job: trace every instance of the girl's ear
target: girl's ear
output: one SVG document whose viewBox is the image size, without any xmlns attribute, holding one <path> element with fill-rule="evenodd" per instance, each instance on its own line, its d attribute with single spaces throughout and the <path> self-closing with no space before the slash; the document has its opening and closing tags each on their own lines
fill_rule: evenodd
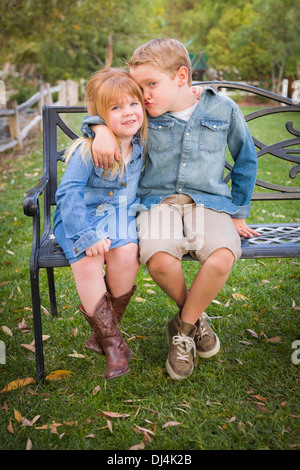
<svg viewBox="0 0 300 470">
<path fill-rule="evenodd" d="M 181 87 L 188 83 L 188 70 L 186 66 L 181 66 L 176 73 L 176 77 L 178 82 L 178 85 Z"/>
</svg>

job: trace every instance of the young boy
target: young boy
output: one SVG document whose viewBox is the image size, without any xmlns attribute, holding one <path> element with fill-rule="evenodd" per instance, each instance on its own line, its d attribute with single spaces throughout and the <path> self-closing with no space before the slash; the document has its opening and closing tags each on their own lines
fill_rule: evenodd
<svg viewBox="0 0 300 470">
<path fill-rule="evenodd" d="M 230 99 L 220 95 L 208 86 L 197 101 L 191 87 L 191 66 L 188 53 L 181 43 L 172 39 L 157 39 L 137 48 L 129 63 L 130 73 L 143 90 L 145 103 L 148 114 L 148 155 L 137 193 L 141 201 L 141 211 L 137 218 L 140 246 L 140 262 L 146 264 L 152 278 L 178 305 L 179 311 L 167 326 L 169 349 L 166 367 L 171 378 L 179 380 L 187 377 L 193 372 L 195 352 L 198 356 L 205 358 L 215 355 L 220 349 L 219 339 L 207 322 L 205 311 L 227 280 L 234 262 L 241 255 L 240 236 L 247 237 L 258 235 L 246 225 L 245 218 L 249 216 L 251 198 L 255 182 L 257 167 L 257 157 L 249 130 L 237 105 Z M 94 159 L 105 167 L 111 165 L 115 147 L 114 141 L 105 126 L 94 126 L 96 135 L 93 146 Z M 188 291 L 183 273 L 181 263 L 182 256 L 188 252 L 202 264 Z M 231 192 L 224 180 L 225 153 L 227 144 L 234 160 L 234 165 L 231 173 L 232 187 Z M 101 123 L 97 116 L 85 118 L 82 128 L 84 134 L 90 133 L 88 126 Z M 103 150 L 104 139 L 108 150 Z M 99 140 L 102 150 L 99 154 Z M 110 154 L 110 163 L 106 158 Z"/>
</svg>

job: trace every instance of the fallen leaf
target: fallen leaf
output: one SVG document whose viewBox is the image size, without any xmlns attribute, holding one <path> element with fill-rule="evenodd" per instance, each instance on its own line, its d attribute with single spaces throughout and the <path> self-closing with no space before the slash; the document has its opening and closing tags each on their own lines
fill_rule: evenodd
<svg viewBox="0 0 300 470">
<path fill-rule="evenodd" d="M 11 382 L 0 391 L 0 393 L 3 393 L 9 391 L 14 390 L 18 388 L 26 386 L 32 383 L 35 383 L 35 379 L 33 377 L 29 377 L 29 378 L 22 379 L 18 379 L 14 381 Z"/>
<path fill-rule="evenodd" d="M 22 417 L 22 426 L 27 426 L 31 427 L 32 426 L 32 422 L 27 419 L 28 418 Z"/>
<path fill-rule="evenodd" d="M 100 410 L 102 412 L 99 414 L 104 414 L 106 416 L 114 418 L 118 418 L 129 417 L 131 416 L 128 414 L 121 414 L 116 412 L 112 412 Z M 98 413 L 97 414 L 98 416 Z"/>
<path fill-rule="evenodd" d="M 88 435 L 84 436 L 87 438 L 95 438 L 95 434 L 90 434 Z"/>
<path fill-rule="evenodd" d="M 22 421 L 22 417 L 20 412 L 18 410 L 14 409 L 14 416 L 16 420 L 20 423 Z"/>
<path fill-rule="evenodd" d="M 42 309 L 44 314 L 46 315 L 50 315 L 49 311 L 44 307 L 41 305 L 41 309 Z"/>
<path fill-rule="evenodd" d="M 281 337 L 277 336 L 270 338 L 266 340 L 266 342 L 271 343 L 280 343 L 281 341 Z"/>
<path fill-rule="evenodd" d="M 234 293 L 233 292 L 232 297 L 238 300 L 247 300 L 247 296 L 246 298 L 243 294 L 239 293 Z"/>
<path fill-rule="evenodd" d="M 182 424 L 179 422 L 174 421 L 170 421 L 166 423 L 162 426 L 163 429 L 167 427 L 169 427 L 176 426 Z"/>
<path fill-rule="evenodd" d="M 13 434 L 14 434 L 14 430 L 10 419 L 8 426 L 7 427 L 8 432 L 12 433 Z"/>
<path fill-rule="evenodd" d="M 111 421 L 108 419 L 107 420 L 107 425 L 111 433 L 113 432 L 112 425 Z"/>
<path fill-rule="evenodd" d="M 21 346 L 29 350 L 34 353 L 35 353 L 35 347 L 33 345 L 27 344 L 21 344 Z"/>
<path fill-rule="evenodd" d="M 253 337 L 258 338 L 260 337 L 252 330 L 250 329 L 245 330 L 248 331 Z"/>
<path fill-rule="evenodd" d="M 52 372 L 48 375 L 45 378 L 50 381 L 60 380 L 61 379 L 65 377 L 69 377 L 72 376 L 72 372 L 68 370 L 58 370 Z"/>
<path fill-rule="evenodd" d="M 78 358 L 85 358 L 85 356 L 81 354 L 80 354 L 75 350 L 73 350 L 73 354 L 69 354 L 68 356 Z"/>
<path fill-rule="evenodd" d="M 28 438 L 26 445 L 26 450 L 31 450 L 32 448 L 32 441 Z"/>
<path fill-rule="evenodd" d="M 258 395 L 253 395 L 254 397 L 261 401 L 266 402 L 268 401 L 268 399 L 264 397 L 260 396 L 262 395 L 256 394 Z"/>
<path fill-rule="evenodd" d="M 144 299 L 138 296 L 136 296 L 135 299 L 135 301 L 141 303 L 142 302 L 146 302 L 146 299 Z"/>
<path fill-rule="evenodd" d="M 4 333 L 10 336 L 13 336 L 13 334 L 10 328 L 6 326 L 2 325 L 4 326 L 1 327 Z"/>
<path fill-rule="evenodd" d="M 99 386 L 95 386 L 92 392 L 92 395 L 95 396 L 100 390 L 100 386 L 98 385 Z"/>
<path fill-rule="evenodd" d="M 230 417 L 229 423 L 236 421 L 236 417 L 234 415 L 231 419 Z"/>
<path fill-rule="evenodd" d="M 155 435 L 155 433 L 153 431 L 146 428 L 141 427 L 136 425 L 136 428 L 134 429 L 136 432 L 141 431 L 144 433 L 148 433 L 153 435 L 154 437 Z"/>
<path fill-rule="evenodd" d="M 144 442 L 140 442 L 142 443 L 132 446 L 129 450 L 141 450 L 145 448 L 145 446 Z"/>
</svg>

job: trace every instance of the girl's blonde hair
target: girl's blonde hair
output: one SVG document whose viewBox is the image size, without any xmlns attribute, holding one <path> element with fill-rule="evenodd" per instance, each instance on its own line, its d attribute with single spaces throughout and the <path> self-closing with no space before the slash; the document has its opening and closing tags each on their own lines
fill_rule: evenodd
<svg viewBox="0 0 300 470">
<path fill-rule="evenodd" d="M 91 116 L 99 115 L 104 120 L 108 128 L 110 128 L 108 121 L 108 112 L 111 105 L 122 101 L 125 95 L 128 95 L 139 100 L 143 108 L 144 120 L 140 130 L 141 141 L 146 143 L 147 137 L 147 118 L 144 106 L 144 100 L 142 92 L 139 86 L 126 70 L 121 68 L 109 68 L 98 71 L 92 75 L 87 85 L 86 90 L 88 105 L 88 114 Z M 83 142 L 82 151 L 83 159 L 87 149 L 91 159 L 92 157 L 91 147 L 93 139 L 81 137 L 75 140 L 65 152 L 65 160 L 67 164 L 76 148 Z M 116 135 L 115 137 L 120 149 L 120 161 L 115 161 L 113 166 L 109 171 L 111 177 L 118 169 L 122 175 L 124 165 L 124 159 L 126 156 L 122 155 L 120 144 Z"/>
</svg>

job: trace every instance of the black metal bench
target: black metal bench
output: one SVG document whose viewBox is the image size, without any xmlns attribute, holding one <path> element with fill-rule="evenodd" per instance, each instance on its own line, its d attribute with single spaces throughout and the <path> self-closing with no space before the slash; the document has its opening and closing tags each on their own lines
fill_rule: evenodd
<svg viewBox="0 0 300 470">
<path fill-rule="evenodd" d="M 52 229 L 51 207 L 55 206 L 55 195 L 57 187 L 57 161 L 63 161 L 64 150 L 57 150 L 57 137 L 59 128 L 72 139 L 78 137 L 62 118 L 60 114 L 79 113 L 85 113 L 87 108 L 80 106 L 72 107 L 50 106 L 46 105 L 43 109 L 43 174 L 35 187 L 27 192 L 24 201 L 24 214 L 33 218 L 33 234 L 32 249 L 30 261 L 30 275 L 35 338 L 37 384 L 43 380 L 44 370 L 42 335 L 41 307 L 39 285 L 39 270 L 45 267 L 47 272 L 51 310 L 52 315 L 57 315 L 54 276 L 54 267 L 65 267 L 69 265 L 61 249 L 56 242 Z M 300 257 L 300 223 L 279 224 L 261 224 L 249 225 L 259 232 L 261 236 L 242 240 L 242 258 L 269 258 Z M 295 164 L 289 171 L 289 177 L 294 180 L 300 170 L 300 147 L 300 131 L 294 129 L 292 121 L 287 121 L 286 128 L 292 136 L 289 140 L 278 142 L 274 141 L 271 145 L 267 145 L 253 137 L 254 143 L 257 148 L 258 163 L 262 156 L 268 154 L 275 158 L 286 160 Z M 251 86 L 228 82 L 201 82 L 219 88 L 234 89 L 253 93 L 278 102 L 278 106 L 267 106 L 260 110 L 248 114 L 245 118 L 247 122 L 275 113 L 300 112 L 300 105 L 292 102 L 292 100 Z M 262 192 L 253 193 L 252 201 L 289 200 L 300 200 L 300 188 L 280 185 L 257 179 L 256 183 L 258 187 L 263 188 Z M 44 199 L 43 229 L 41 235 L 41 221 L 39 199 L 43 193 Z M 229 183 L 231 166 L 226 161 L 227 174 L 225 180 Z M 185 256 L 183 260 L 191 260 L 190 256 Z"/>
</svg>

